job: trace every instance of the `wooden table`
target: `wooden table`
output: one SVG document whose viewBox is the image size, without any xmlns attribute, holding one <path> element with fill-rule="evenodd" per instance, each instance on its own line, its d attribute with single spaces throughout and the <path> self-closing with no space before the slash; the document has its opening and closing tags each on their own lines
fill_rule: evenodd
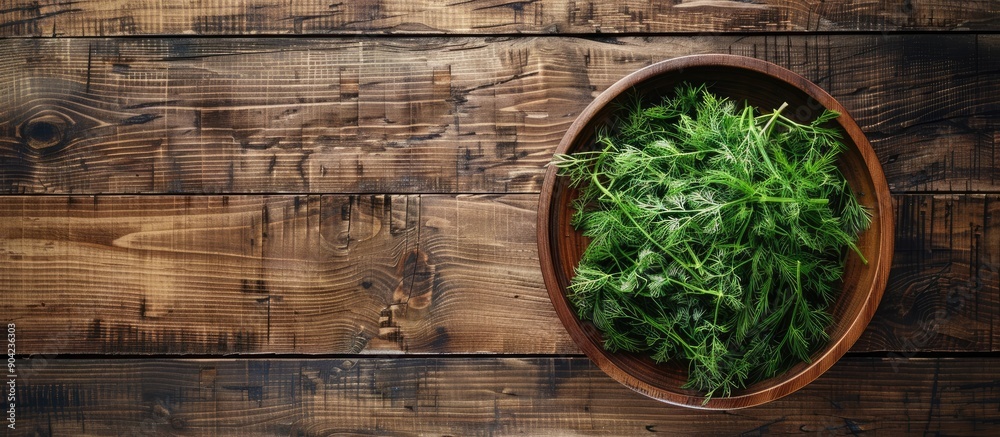
<svg viewBox="0 0 1000 437">
<path fill-rule="evenodd" d="M 1000 2 L 925 0 L 875 2 L 772 0 L 754 2 L 609 0 L 296 1 L 7 0 L 0 13 L 0 311 L 15 341 L 15 435 L 328 435 L 332 434 L 527 435 L 776 434 L 985 434 L 1000 429 L 1000 224 Z M 694 411 L 652 401 L 611 380 L 579 352 L 556 317 L 542 282 L 535 239 L 536 208 L 544 166 L 567 127 L 596 94 L 627 74 L 653 62 L 699 52 L 749 55 L 781 65 L 822 86 L 849 109 L 871 141 L 890 183 L 896 220 L 894 264 L 881 306 L 862 338 L 830 371 L 799 392 L 760 407 L 723 412 Z"/>
</svg>

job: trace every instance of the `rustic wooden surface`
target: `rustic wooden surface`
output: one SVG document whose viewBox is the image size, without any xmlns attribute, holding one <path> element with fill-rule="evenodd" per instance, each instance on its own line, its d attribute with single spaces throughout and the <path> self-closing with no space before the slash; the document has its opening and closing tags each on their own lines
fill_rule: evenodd
<svg viewBox="0 0 1000 437">
<path fill-rule="evenodd" d="M 603 374 L 585 357 L 481 357 L 477 358 L 419 357 L 392 360 L 380 358 L 196 360 L 50 360 L 31 363 L 31 378 L 24 391 L 26 416 L 40 419 L 24 421 L 25 433 L 68 435 L 87 433 L 99 435 L 486 435 L 764 435 L 776 434 L 845 435 L 873 434 L 884 435 L 989 435 L 995 431 L 1000 388 L 995 379 L 1000 370 L 994 358 L 915 358 L 907 360 L 850 356 L 804 389 L 762 407 L 728 411 L 702 411 L 670 407 L 626 389 Z"/>
<path fill-rule="evenodd" d="M 0 315 L 16 327 L 17 435 L 290 435 L 729 434 L 988 434 L 1000 427 L 997 399 L 1000 325 L 1000 156 L 1000 2 L 891 1 L 887 2 L 809 1 L 507 1 L 203 2 L 9 0 L 0 4 L 0 230 Z M 544 165 L 573 118 L 599 93 L 627 73 L 659 60 L 695 53 L 738 53 L 778 63 L 822 86 L 848 108 L 873 144 L 894 195 L 896 250 L 888 288 L 875 318 L 852 352 L 806 389 L 766 406 L 730 412 L 694 412 L 650 401 L 613 382 L 580 355 L 555 316 L 542 284 L 535 243 L 536 204 Z"/>
<path fill-rule="evenodd" d="M 270 34 L 331 34 L 528 33 L 541 34 L 574 33 L 792 31 L 991 30 L 1000 22 L 996 2 L 988 0 L 957 2 L 942 0 L 915 1 L 903 0 L 854 2 L 847 0 L 812 1 L 796 0 L 765 0 L 754 2 L 731 0 L 675 0 L 654 2 L 643 0 L 460 0 L 444 1 L 422 0 L 376 0 L 335 2 L 310 0 L 287 2 L 274 0 L 222 1 L 184 0 L 172 2 L 113 0 L 7 0 L 0 11 L 0 36 L 125 36 L 159 34 L 235 35 Z"/>
<path fill-rule="evenodd" d="M 7 170 L 0 177 L 0 192 L 13 193 L 421 193 L 498 193 L 539 191 L 544 164 L 576 115 L 601 91 L 629 72 L 656 61 L 689 54 L 719 52 L 759 57 L 783 66 L 817 83 L 849 109 L 881 158 L 891 188 L 897 192 L 996 192 L 999 182 L 996 105 L 1000 98 L 1000 35 L 963 34 L 957 35 L 723 35 L 713 36 L 612 37 L 591 39 L 556 36 L 293 39 L 88 39 L 64 38 L 6 40 L 0 51 L 7 63 L 0 71 L 0 90 L 10 101 L 0 107 L 0 156 Z"/>
</svg>

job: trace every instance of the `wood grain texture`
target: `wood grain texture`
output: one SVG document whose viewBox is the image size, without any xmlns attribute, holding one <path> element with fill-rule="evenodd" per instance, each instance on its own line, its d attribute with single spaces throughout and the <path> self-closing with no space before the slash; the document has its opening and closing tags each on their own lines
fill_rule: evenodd
<svg viewBox="0 0 1000 437">
<path fill-rule="evenodd" d="M 541 278 L 535 236 L 537 194 L 494 196 L 408 195 L 376 196 L 0 196 L 0 280 L 3 296 L 0 313 L 18 325 L 18 351 L 25 354 L 76 353 L 113 355 L 267 353 L 579 353 L 556 316 Z M 887 289 L 876 314 L 853 351 L 882 351 L 905 357 L 921 351 L 996 352 L 1000 305 L 1000 229 L 995 219 L 1000 213 L 1000 196 L 990 195 L 896 195 L 896 251 Z"/>
<path fill-rule="evenodd" d="M 0 199 L 0 277 L 4 298 L 0 306 L 5 317 L 19 326 L 19 353 L 193 354 L 251 353 L 470 352 L 546 353 L 576 351 L 557 321 L 541 284 L 533 227 L 536 196 L 274 196 L 8 197 Z"/>
<path fill-rule="evenodd" d="M 439 1 L 369 0 L 342 2 L 252 0 L 243 2 L 226 2 L 191 0 L 170 2 L 114 0 L 110 1 L 12 0 L 4 3 L 0 13 L 0 36 L 110 36 L 165 35 L 353 34 L 366 33 L 410 34 L 595 33 L 621 33 L 791 31 L 995 30 L 1000 23 L 1000 7 L 993 1 L 950 2 L 941 0 L 872 2 L 784 0 L 745 2 L 729 0 L 677 0 L 658 2 L 635 0 L 616 1 L 534 0 L 512 2 L 492 0 Z"/>
<path fill-rule="evenodd" d="M 707 428 L 720 435 L 812 434 L 828 435 L 889 434 L 985 435 L 1000 421 L 996 359 L 890 359 L 846 357 L 825 374 L 799 392 L 760 407 L 734 411 L 696 411 L 669 406 L 641 396 L 605 376 L 584 357 L 499 358 L 469 360 L 444 358 L 283 360 L 269 359 L 108 361 L 44 359 L 22 361 L 18 392 L 23 416 L 14 435 L 283 435 L 564 435 L 703 435 Z"/>
<path fill-rule="evenodd" d="M 269 192 L 322 193 L 481 193 L 538 192 L 545 164 L 570 123 L 597 94 L 628 73 L 660 60 L 697 53 L 732 53 L 772 61 L 817 83 L 847 108 L 870 139 L 894 192 L 944 191 L 997 192 L 1000 170 L 996 149 L 1000 129 L 1000 35 L 887 35 L 666 37 L 585 39 L 556 37 L 485 38 L 201 39 L 12 39 L 0 41 L 0 99 L 0 193 L 232 193 Z"/>
<path fill-rule="evenodd" d="M 855 350 L 875 350 L 892 351 L 891 356 L 910 356 L 922 350 L 948 350 L 995 351 L 1000 347 L 995 316 L 1000 310 L 1000 231 L 996 219 L 1000 214 L 1000 198 L 995 195 L 956 195 L 940 194 L 895 196 L 894 201 L 896 228 L 894 264 L 887 287 L 888 291 L 866 333 L 855 346 Z"/>
</svg>

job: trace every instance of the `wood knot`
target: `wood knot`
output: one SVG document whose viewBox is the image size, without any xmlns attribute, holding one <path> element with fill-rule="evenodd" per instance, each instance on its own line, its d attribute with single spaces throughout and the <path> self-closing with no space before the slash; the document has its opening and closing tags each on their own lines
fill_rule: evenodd
<svg viewBox="0 0 1000 437">
<path fill-rule="evenodd" d="M 186 422 L 184 419 L 177 417 L 172 417 L 169 421 L 171 428 L 178 430 L 184 429 L 186 426 Z"/>
<path fill-rule="evenodd" d="M 431 306 L 437 279 L 436 266 L 427 253 L 416 249 L 404 255 L 397 267 L 397 274 L 400 278 L 400 282 L 394 292 L 393 301 L 398 304 L 405 306 L 404 310 L 409 318 L 417 318 Z"/>
<path fill-rule="evenodd" d="M 38 153 L 44 153 L 51 152 L 65 144 L 68 133 L 74 123 L 70 118 L 58 113 L 47 111 L 36 116 L 22 123 L 18 130 L 19 137 L 28 148 Z"/>
</svg>

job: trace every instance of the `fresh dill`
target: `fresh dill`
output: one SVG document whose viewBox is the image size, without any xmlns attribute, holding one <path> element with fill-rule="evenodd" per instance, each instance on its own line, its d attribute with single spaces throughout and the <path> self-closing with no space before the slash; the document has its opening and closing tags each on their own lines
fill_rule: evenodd
<svg viewBox="0 0 1000 437">
<path fill-rule="evenodd" d="M 684 360 L 689 369 L 686 387 L 704 393 L 705 401 L 777 375 L 798 362 L 810 362 L 810 355 L 828 340 L 827 327 L 833 322 L 827 308 L 836 298 L 848 249 L 860 254 L 854 242 L 870 223 L 870 212 L 859 203 L 836 164 L 843 147 L 836 130 L 825 126 L 839 114 L 828 110 L 806 125 L 781 115 L 786 106 L 758 115 L 753 107 L 715 96 L 704 86 L 681 85 L 674 96 L 649 105 L 633 99 L 613 128 L 598 133 L 596 150 L 554 156 L 553 163 L 578 191 L 572 223 L 590 239 L 567 293 L 580 318 L 592 321 L 603 334 L 605 349 L 649 354 L 655 361 Z"/>
</svg>

